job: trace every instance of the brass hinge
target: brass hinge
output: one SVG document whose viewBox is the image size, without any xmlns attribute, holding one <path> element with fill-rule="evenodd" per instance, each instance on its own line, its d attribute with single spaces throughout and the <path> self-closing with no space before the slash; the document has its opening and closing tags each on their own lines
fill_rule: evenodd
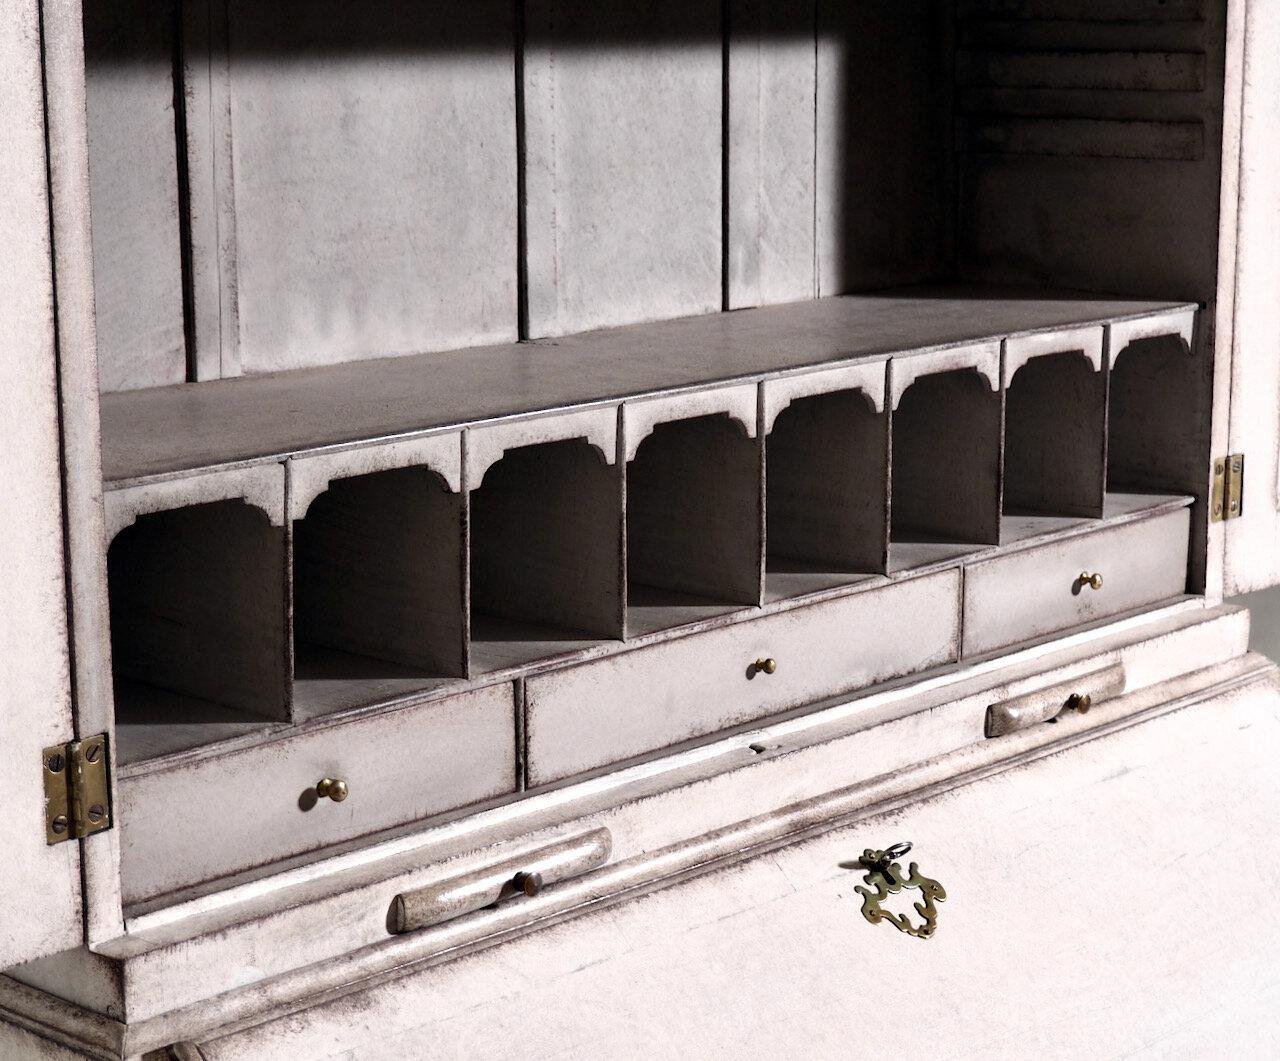
<svg viewBox="0 0 1280 1061">
<path fill-rule="evenodd" d="M 112 809 L 110 801 L 107 740 L 104 733 L 80 740 L 44 748 L 41 767 L 44 781 L 46 842 L 50 845 L 73 839 L 78 839 L 109 829 L 112 823 Z"/>
<path fill-rule="evenodd" d="M 1211 522 L 1219 522 L 1237 518 L 1242 514 L 1243 502 L 1244 454 L 1233 454 L 1225 457 L 1215 458 L 1213 465 L 1210 518 Z"/>
</svg>

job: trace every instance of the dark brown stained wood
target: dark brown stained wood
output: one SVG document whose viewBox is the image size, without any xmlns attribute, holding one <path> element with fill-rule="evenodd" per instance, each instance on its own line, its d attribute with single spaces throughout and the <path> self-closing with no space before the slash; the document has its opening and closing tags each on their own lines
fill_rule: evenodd
<svg viewBox="0 0 1280 1061">
<path fill-rule="evenodd" d="M 1033 358 L 1016 372 L 1006 390 L 1003 505 L 1006 512 L 1076 515 L 1094 518 L 1101 516 L 1106 485 L 1106 378 L 1082 354 L 1064 353 Z"/>
<path fill-rule="evenodd" d="M 83 5 L 86 94 L 98 369 L 101 389 L 111 391 L 178 383 L 187 379 L 187 355 L 184 334 L 178 171 L 175 131 L 173 67 L 175 0 L 114 0 Z"/>
<path fill-rule="evenodd" d="M 888 353 L 906 353 L 991 338 L 1171 312 L 1187 304 L 1061 295 L 1026 289 L 910 289 L 825 299 L 583 334 L 552 341 L 418 355 L 104 396 L 102 405 L 104 478 L 109 483 L 285 455 L 318 447 L 687 386 Z"/>
<path fill-rule="evenodd" d="M 596 449 L 581 439 L 514 448 L 492 466 L 470 497 L 470 585 L 473 639 L 514 641 L 621 637 L 621 511 L 618 467 L 606 464 Z M 507 625 L 513 623 L 542 628 L 541 633 Z M 496 634 L 490 617 L 500 620 Z"/>
<path fill-rule="evenodd" d="M 460 677 L 466 674 L 462 495 L 449 492 L 436 474 L 425 468 L 403 468 L 337 480 L 311 504 L 305 518 L 294 522 L 294 613 L 295 643 L 320 646 L 367 658 L 353 676 L 369 677 L 379 660 L 418 671 L 425 677 Z M 400 667 L 394 667 L 387 676 L 399 677 Z M 325 673 L 328 678 L 338 677 L 332 666 Z M 300 677 L 309 676 L 305 668 L 297 668 Z"/>
<path fill-rule="evenodd" d="M 892 541 L 916 541 L 996 544 L 1000 534 L 1000 482 L 1001 398 L 975 370 L 963 369 L 923 376 L 906 390 L 892 416 Z"/>
<path fill-rule="evenodd" d="M 138 708 L 161 721 L 224 721 L 238 713 L 278 720 L 288 719 L 284 530 L 271 526 L 263 512 L 240 501 L 225 501 L 145 515 L 117 535 L 108 552 L 112 643 L 118 718 L 130 719 L 130 689 L 134 683 L 204 702 L 206 719 L 185 717 L 195 708 L 178 700 L 166 711 L 164 698 L 147 695 Z"/>
<path fill-rule="evenodd" d="M 761 454 L 758 439 L 750 438 L 740 424 L 722 414 L 658 424 L 627 465 L 627 569 L 629 596 L 641 588 L 651 591 L 643 599 L 656 604 L 652 590 L 704 598 L 707 603 L 754 605 L 760 601 L 760 468 Z"/>
<path fill-rule="evenodd" d="M 827 572 L 833 575 L 886 572 L 888 537 L 888 453 L 887 420 L 860 391 L 847 390 L 797 399 L 779 414 L 766 443 L 768 580 L 789 571 Z"/>
</svg>

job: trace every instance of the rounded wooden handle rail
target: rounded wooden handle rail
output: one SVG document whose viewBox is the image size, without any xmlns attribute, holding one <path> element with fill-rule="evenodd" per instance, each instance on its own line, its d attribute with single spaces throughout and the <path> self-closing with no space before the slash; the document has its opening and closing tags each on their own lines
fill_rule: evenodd
<svg viewBox="0 0 1280 1061">
<path fill-rule="evenodd" d="M 988 706 L 985 721 L 985 736 L 992 738 L 1014 733 L 1057 718 L 1065 710 L 1074 710 L 1083 715 L 1097 703 L 1124 692 L 1125 673 L 1123 664 L 1118 662 Z"/>
<path fill-rule="evenodd" d="M 547 844 L 478 868 L 466 873 L 398 894 L 392 903 L 391 926 L 396 934 L 421 930 L 519 896 L 536 897 L 550 884 L 586 873 L 606 864 L 612 852 L 611 834 L 607 828 L 601 827 Z"/>
</svg>

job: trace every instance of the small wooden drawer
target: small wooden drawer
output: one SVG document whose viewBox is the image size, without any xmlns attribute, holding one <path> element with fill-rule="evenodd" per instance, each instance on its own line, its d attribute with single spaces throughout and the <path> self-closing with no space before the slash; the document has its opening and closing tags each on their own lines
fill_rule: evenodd
<svg viewBox="0 0 1280 1061">
<path fill-rule="evenodd" d="M 361 719 L 326 726 L 247 748 L 149 770 L 123 771 L 118 780 L 125 902 L 136 902 L 512 792 L 516 789 L 514 687 L 504 683 Z M 317 786 L 325 778 L 345 784 L 345 798 L 318 795 Z"/>
<path fill-rule="evenodd" d="M 1058 632 L 1178 596 L 1185 592 L 1190 510 L 1185 508 L 1143 520 L 1069 538 L 971 564 L 966 568 L 964 598 L 964 656 L 971 657 L 1049 636 Z"/>
<path fill-rule="evenodd" d="M 635 756 L 955 659 L 959 641 L 959 573 L 953 570 L 860 592 L 847 597 L 782 612 L 528 679 L 525 684 L 529 785 L 546 784 Z"/>
</svg>

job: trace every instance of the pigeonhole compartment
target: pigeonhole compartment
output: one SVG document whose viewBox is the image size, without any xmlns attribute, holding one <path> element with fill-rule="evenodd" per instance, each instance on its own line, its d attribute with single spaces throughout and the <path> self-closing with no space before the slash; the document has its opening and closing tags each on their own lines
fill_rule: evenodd
<svg viewBox="0 0 1280 1061">
<path fill-rule="evenodd" d="M 617 415 L 615 406 L 559 416 L 471 430 L 466 433 L 467 480 L 470 487 L 469 533 L 471 672 L 484 673 L 576 651 L 592 641 L 622 638 L 622 487 L 616 460 Z"/>
<path fill-rule="evenodd" d="M 764 393 L 766 476 L 766 599 L 771 601 L 859 581 L 886 572 L 888 544 L 888 420 L 884 405 L 885 362 L 876 362 L 766 381 Z"/>
<path fill-rule="evenodd" d="M 899 571 L 949 559 L 1000 542 L 1000 513 L 1001 399 L 999 389 L 999 343 L 988 343 L 892 360 L 889 389 L 892 400 L 890 568 Z"/>
<path fill-rule="evenodd" d="M 761 603 L 762 514 L 761 452 L 757 435 L 757 386 L 749 384 L 626 404 L 623 416 L 626 455 L 627 634 L 631 636 L 677 626 Z"/>
<path fill-rule="evenodd" d="M 107 493 L 106 504 L 109 545 L 107 560 L 118 762 L 125 763 L 208 744 L 290 719 L 286 586 L 286 548 L 283 524 L 283 468 L 276 465 L 240 473 L 225 473 Z"/>
<path fill-rule="evenodd" d="M 465 677 L 467 670 L 463 497 L 460 487 L 460 436 L 454 434 L 291 461 L 290 501 L 293 537 L 295 703 L 298 714 L 308 716 L 402 697 Z"/>
<path fill-rule="evenodd" d="M 1018 517 L 1060 517 L 1099 518 L 1103 513 L 1106 470 L 1106 382 L 1103 370 L 1103 328 L 1095 327 L 1012 338 L 1006 344 L 1003 372 L 1005 391 L 1005 421 L 1003 506 L 1006 535 L 1014 531 Z"/>
</svg>

